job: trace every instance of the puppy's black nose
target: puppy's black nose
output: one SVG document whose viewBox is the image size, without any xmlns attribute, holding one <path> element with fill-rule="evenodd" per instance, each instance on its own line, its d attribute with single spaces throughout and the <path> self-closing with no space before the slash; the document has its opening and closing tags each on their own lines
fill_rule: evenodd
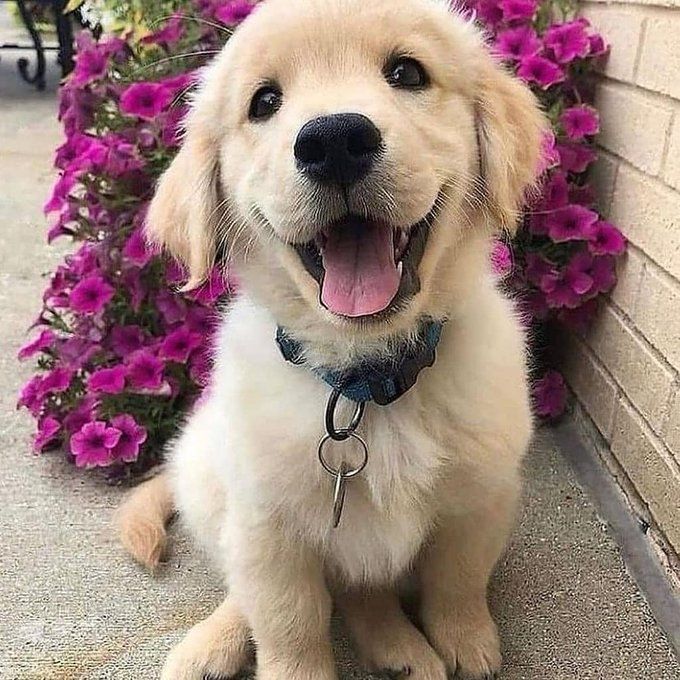
<svg viewBox="0 0 680 680">
<path fill-rule="evenodd" d="M 300 131 L 294 146 L 294 153 L 299 169 L 318 182 L 348 185 L 357 181 L 368 173 L 381 150 L 381 133 L 367 116 L 356 113 L 346 113 L 325 116 L 314 119 L 305 124 Z"/>
</svg>

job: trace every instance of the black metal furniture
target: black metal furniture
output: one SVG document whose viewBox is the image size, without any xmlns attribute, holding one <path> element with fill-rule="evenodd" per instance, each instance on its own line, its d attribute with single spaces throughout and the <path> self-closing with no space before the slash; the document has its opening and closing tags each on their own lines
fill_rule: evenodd
<svg viewBox="0 0 680 680">
<path fill-rule="evenodd" d="M 29 33 L 32 44 L 5 43 L 0 45 L 0 49 L 34 50 L 36 55 L 35 68 L 31 74 L 29 60 L 23 57 L 18 60 L 17 64 L 20 75 L 27 82 L 36 86 L 37 90 L 43 90 L 45 86 L 46 51 L 56 51 L 59 65 L 64 76 L 68 74 L 73 68 L 73 29 L 71 21 L 71 15 L 63 13 L 68 0 L 31 0 L 33 2 L 50 8 L 53 15 L 57 33 L 58 45 L 44 45 L 39 32 L 36 28 L 34 20 L 25 0 L 0 0 L 2 2 L 16 2 L 23 23 Z"/>
</svg>

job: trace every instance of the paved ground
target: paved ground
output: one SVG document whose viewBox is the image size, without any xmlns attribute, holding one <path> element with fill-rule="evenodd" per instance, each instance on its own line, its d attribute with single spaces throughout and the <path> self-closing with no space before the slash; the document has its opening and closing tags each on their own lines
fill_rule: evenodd
<svg viewBox="0 0 680 680">
<path fill-rule="evenodd" d="M 3 452 L 0 491 L 0 678 L 4 680 L 136 680 L 156 677 L 165 654 L 190 626 L 208 613 L 221 596 L 218 580 L 208 572 L 184 536 L 177 536 L 170 561 L 156 580 L 140 572 L 122 553 L 108 528 L 112 512 L 122 492 L 69 467 L 57 457 L 34 458 L 29 451 L 30 419 L 14 410 L 15 394 L 29 370 L 18 366 L 13 358 L 37 309 L 42 285 L 41 274 L 54 264 L 59 254 L 44 245 L 45 224 L 39 209 L 49 188 L 51 154 L 59 138 L 53 93 L 39 94 L 17 81 L 13 61 L 3 54 L 0 64 L 0 320 L 0 370 L 4 380 L 0 400 L 0 439 Z M 522 522 L 493 582 L 492 605 L 501 626 L 505 655 L 504 680 L 678 680 L 680 668 L 641 596 L 627 574 L 615 544 L 553 444 L 549 433 L 544 433 L 526 462 L 527 496 Z M 337 647 L 344 678 L 367 678 L 356 669 L 340 633 Z"/>
</svg>

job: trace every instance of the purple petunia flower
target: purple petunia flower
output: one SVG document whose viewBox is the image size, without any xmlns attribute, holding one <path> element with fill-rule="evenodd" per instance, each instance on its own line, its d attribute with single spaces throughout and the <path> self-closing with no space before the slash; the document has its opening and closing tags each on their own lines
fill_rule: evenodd
<svg viewBox="0 0 680 680">
<path fill-rule="evenodd" d="M 560 158 L 556 148 L 556 142 L 555 137 L 552 131 L 548 130 L 543 133 L 541 148 L 541 154 L 536 172 L 536 176 L 540 176 L 549 169 L 553 168 L 559 164 Z"/>
<path fill-rule="evenodd" d="M 525 21 L 531 19 L 535 13 L 537 8 L 537 4 L 536 0 L 500 0 L 500 7 L 503 15 L 503 19 L 508 22 L 517 21 Z"/>
<path fill-rule="evenodd" d="M 183 17 L 179 16 L 172 16 L 160 30 L 143 37 L 140 41 L 141 44 L 155 44 L 160 45 L 167 49 L 181 40 L 185 34 L 185 30 L 183 26 Z"/>
<path fill-rule="evenodd" d="M 120 357 L 126 357 L 143 347 L 145 340 L 145 334 L 141 327 L 137 325 L 129 325 L 125 326 L 117 326 L 112 329 L 110 340 L 112 350 Z"/>
<path fill-rule="evenodd" d="M 540 206 L 544 211 L 552 211 L 556 209 L 561 208 L 567 205 L 569 201 L 569 185 L 565 174 L 561 172 L 554 172 L 550 177 L 543 190 L 543 197 Z"/>
<path fill-rule="evenodd" d="M 186 316 L 186 323 L 188 328 L 193 332 L 208 336 L 214 332 L 219 322 L 218 314 L 211 308 L 199 306 L 193 306 L 188 309 Z"/>
<path fill-rule="evenodd" d="M 87 382 L 88 389 L 94 392 L 98 392 L 110 394 L 119 394 L 124 390 L 127 371 L 124 366 L 119 365 L 111 368 L 103 368 L 96 371 L 91 374 Z"/>
<path fill-rule="evenodd" d="M 164 110 L 168 107 L 172 100 L 173 96 L 170 90 L 161 84 L 150 82 L 139 82 L 132 85 L 125 89 L 121 96 L 120 103 L 121 112 L 147 120 L 153 120 Z"/>
<path fill-rule="evenodd" d="M 581 173 L 585 171 L 592 162 L 597 158 L 597 154 L 592 148 L 581 143 L 569 142 L 561 142 L 556 144 L 556 148 L 560 158 L 560 162 L 563 170 L 567 172 Z"/>
<path fill-rule="evenodd" d="M 593 57 L 598 57 L 606 54 L 609 48 L 600 34 L 593 34 L 588 36 L 589 48 L 589 55 Z"/>
<path fill-rule="evenodd" d="M 145 164 L 143 160 L 137 156 L 137 152 L 135 146 L 118 135 L 114 134 L 105 135 L 106 149 L 106 155 L 105 164 L 103 170 L 107 173 L 116 178 L 120 178 L 130 173 L 134 173 L 142 169 Z"/>
<path fill-rule="evenodd" d="M 495 241 L 491 254 L 492 271 L 499 277 L 504 277 L 511 271 L 513 263 L 512 260 L 512 253 L 509 247 L 501 241 Z"/>
<path fill-rule="evenodd" d="M 519 26 L 519 27 L 507 29 L 498 33 L 495 43 L 495 52 L 504 59 L 511 60 L 519 60 L 523 58 L 535 55 L 541 50 L 541 43 L 533 29 L 528 26 Z"/>
<path fill-rule="evenodd" d="M 550 308 L 575 308 L 581 303 L 581 297 L 573 288 L 570 281 L 562 273 L 550 283 L 549 290 L 545 290 L 546 296 L 546 302 Z"/>
<path fill-rule="evenodd" d="M 161 140 L 162 144 L 168 147 L 176 147 L 180 144 L 184 127 L 184 122 L 189 107 L 176 105 L 158 117 L 157 121 L 161 126 Z"/>
<path fill-rule="evenodd" d="M 138 269 L 130 269 L 123 274 L 122 279 L 132 307 L 136 312 L 139 311 L 148 291 L 146 286 Z"/>
<path fill-rule="evenodd" d="M 626 240 L 620 230 L 610 223 L 605 221 L 598 221 L 595 225 L 594 231 L 589 241 L 588 245 L 589 251 L 595 255 L 619 255 L 624 252 L 626 245 Z"/>
<path fill-rule="evenodd" d="M 81 400 L 79 404 L 70 410 L 68 414 L 64 417 L 63 424 L 65 429 L 72 434 L 81 430 L 84 425 L 96 419 L 97 415 L 97 408 L 98 404 L 95 398 L 90 395 Z"/>
<path fill-rule="evenodd" d="M 255 8 L 254 4 L 246 0 L 227 0 L 227 2 L 223 2 L 220 6 L 216 8 L 214 15 L 218 20 L 227 25 L 232 26 L 238 24 L 250 15 Z"/>
<path fill-rule="evenodd" d="M 559 243 L 572 240 L 589 240 L 593 235 L 598 217 L 597 213 L 578 205 L 569 205 L 555 211 L 546 217 L 546 224 L 548 232 L 552 240 Z"/>
<path fill-rule="evenodd" d="M 186 303 L 181 296 L 166 289 L 161 289 L 155 297 L 155 304 L 162 316 L 165 324 L 170 325 L 176 324 L 184 320 L 187 312 L 187 307 Z"/>
<path fill-rule="evenodd" d="M 539 288 L 544 292 L 552 289 L 552 282 L 557 278 L 557 273 L 553 264 L 538 254 L 529 252 L 526 256 L 525 275 L 528 281 Z"/>
<path fill-rule="evenodd" d="M 164 363 L 157 357 L 148 350 L 139 350 L 133 354 L 128 363 L 128 379 L 133 388 L 140 390 L 157 390 L 162 387 L 164 375 Z"/>
<path fill-rule="evenodd" d="M 494 26 L 503 20 L 503 12 L 500 6 L 500 0 L 480 0 L 476 5 L 476 14 L 483 23 L 489 26 Z"/>
<path fill-rule="evenodd" d="M 147 246 L 146 241 L 141 228 L 134 230 L 127 240 L 123 248 L 122 253 L 125 258 L 137 266 L 142 267 L 146 265 L 154 255 Z"/>
<path fill-rule="evenodd" d="M 564 80 L 565 75 L 562 69 L 556 64 L 547 58 L 539 56 L 531 56 L 523 58 L 520 62 L 520 65 L 517 71 L 517 75 L 527 82 L 539 85 L 542 89 L 546 89 L 555 84 Z"/>
<path fill-rule="evenodd" d="M 57 339 L 57 337 L 52 330 L 47 329 L 42 331 L 37 338 L 21 347 L 18 353 L 18 360 L 24 360 L 31 357 L 40 352 L 53 347 Z"/>
<path fill-rule="evenodd" d="M 108 427 L 104 421 L 93 421 L 86 424 L 70 438 L 70 449 L 75 458 L 75 462 L 78 467 L 87 467 L 108 466 L 112 460 L 112 451 L 121 438 L 121 431 L 113 427 Z"/>
<path fill-rule="evenodd" d="M 593 280 L 593 285 L 592 294 L 608 293 L 615 285 L 617 279 L 614 258 L 609 256 L 595 256 L 590 272 Z"/>
<path fill-rule="evenodd" d="M 66 203 L 71 190 L 74 186 L 76 182 L 76 178 L 74 174 L 70 172 L 65 172 L 60 177 L 55 184 L 51 196 L 45 204 L 43 209 L 46 214 L 52 212 L 61 210 Z"/>
<path fill-rule="evenodd" d="M 567 136 L 573 140 L 580 140 L 587 136 L 591 136 L 599 133 L 599 117 L 597 111 L 591 107 L 586 105 L 578 105 L 565 110 L 560 117 L 560 122 Z"/>
<path fill-rule="evenodd" d="M 48 373 L 43 377 L 39 387 L 39 395 L 45 395 L 54 394 L 63 392 L 69 388 L 74 374 L 73 370 L 65 368 L 57 367 Z"/>
<path fill-rule="evenodd" d="M 104 307 L 112 298 L 116 290 L 99 274 L 94 274 L 87 277 L 81 281 L 74 287 L 69 296 L 69 305 L 73 311 L 81 313 L 95 313 L 101 311 Z"/>
<path fill-rule="evenodd" d="M 163 341 L 160 347 L 159 353 L 159 357 L 172 361 L 180 363 L 185 363 L 188 359 L 191 353 L 202 344 L 203 339 L 200 334 L 191 332 L 186 326 L 182 326 L 168 335 Z"/>
<path fill-rule="evenodd" d="M 41 390 L 42 376 L 36 375 L 29 380 L 22 388 L 20 392 L 17 404 L 17 408 L 26 407 L 35 417 L 41 411 L 44 395 Z"/>
<path fill-rule="evenodd" d="M 584 25 L 581 21 L 573 21 L 562 24 L 554 25 L 547 30 L 544 39 L 544 44 L 552 53 L 556 61 L 561 64 L 566 64 L 571 62 L 578 57 L 584 57 L 589 53 L 590 45 L 586 29 Z"/>
<path fill-rule="evenodd" d="M 205 305 L 211 305 L 227 292 L 232 292 L 232 281 L 226 277 L 222 270 L 218 267 L 214 267 L 208 279 L 203 285 L 187 294 L 188 298 Z"/>
<path fill-rule="evenodd" d="M 79 48 L 77 53 L 75 67 L 70 78 L 70 85 L 80 88 L 96 80 L 100 79 L 106 74 L 108 63 L 108 56 L 106 52 L 100 49 L 93 43 L 91 46 Z"/>
<path fill-rule="evenodd" d="M 53 445 L 61 428 L 61 424 L 57 419 L 52 416 L 46 416 L 40 419 L 37 431 L 34 436 L 33 443 L 34 450 L 39 453 L 45 450 L 49 445 Z"/>
<path fill-rule="evenodd" d="M 590 292 L 593 286 L 593 279 L 589 273 L 593 263 L 592 257 L 588 251 L 579 251 L 572 256 L 564 271 L 564 279 L 576 294 L 581 297 Z"/>
<path fill-rule="evenodd" d="M 562 376 L 559 372 L 552 370 L 545 373 L 545 375 L 534 383 L 532 393 L 536 413 L 540 416 L 545 417 L 557 417 L 563 413 L 566 405 L 567 392 L 566 385 Z"/>
<path fill-rule="evenodd" d="M 101 350 L 101 346 L 96 342 L 86 337 L 81 337 L 74 335 L 61 343 L 58 349 L 58 354 L 60 359 L 65 366 L 72 369 L 78 369 L 86 364 Z"/>
<path fill-rule="evenodd" d="M 111 425 L 120 432 L 120 437 L 112 452 L 113 457 L 117 460 L 121 460 L 125 462 L 132 462 L 137 460 L 141 444 L 145 442 L 147 438 L 147 431 L 144 427 L 140 426 L 132 416 L 128 414 L 123 414 L 112 418 Z"/>
</svg>

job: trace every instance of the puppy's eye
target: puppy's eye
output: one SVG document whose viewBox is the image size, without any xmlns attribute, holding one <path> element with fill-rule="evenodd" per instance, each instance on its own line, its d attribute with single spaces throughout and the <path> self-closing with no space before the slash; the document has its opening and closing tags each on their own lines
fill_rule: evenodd
<svg viewBox="0 0 680 680">
<path fill-rule="evenodd" d="M 420 89 L 426 87 L 429 83 L 429 77 L 423 65 L 415 59 L 408 57 L 400 57 L 390 61 L 385 70 L 385 77 L 389 84 L 396 88 L 413 89 Z"/>
<path fill-rule="evenodd" d="M 256 92 L 251 101 L 249 111 L 249 118 L 252 120 L 264 120 L 269 118 L 275 114 L 280 108 L 282 104 L 282 93 L 276 86 L 270 85 L 262 87 Z"/>
</svg>

